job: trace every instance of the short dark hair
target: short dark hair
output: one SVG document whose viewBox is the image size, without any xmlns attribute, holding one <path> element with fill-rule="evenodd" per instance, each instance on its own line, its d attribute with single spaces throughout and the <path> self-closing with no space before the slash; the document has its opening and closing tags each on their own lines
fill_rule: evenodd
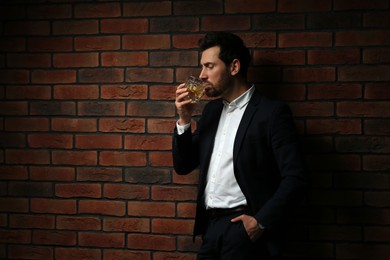
<svg viewBox="0 0 390 260">
<path fill-rule="evenodd" d="M 199 44 L 201 52 L 212 47 L 219 46 L 220 48 L 220 52 L 219 57 L 226 65 L 230 65 L 234 59 L 238 59 L 240 62 L 241 68 L 239 73 L 246 78 L 248 68 L 250 61 L 250 56 L 249 49 L 245 45 L 242 39 L 236 35 L 232 33 L 228 32 L 210 32 L 205 35 L 205 37 L 200 40 Z"/>
</svg>

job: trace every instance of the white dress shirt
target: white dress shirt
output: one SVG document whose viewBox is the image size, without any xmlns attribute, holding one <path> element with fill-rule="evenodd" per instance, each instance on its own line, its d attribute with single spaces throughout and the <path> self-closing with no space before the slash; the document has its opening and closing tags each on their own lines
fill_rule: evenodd
<svg viewBox="0 0 390 260">
<path fill-rule="evenodd" d="M 234 175 L 233 154 L 233 149 L 235 137 L 242 117 L 254 90 L 254 85 L 251 88 L 230 103 L 223 101 L 224 105 L 219 122 L 209 167 L 207 177 L 207 184 L 205 189 L 204 200 L 207 209 L 212 208 L 231 208 L 247 204 L 246 199 L 239 186 Z M 185 132 L 190 126 L 190 124 L 183 126 L 177 124 L 177 129 L 179 135 Z"/>
</svg>

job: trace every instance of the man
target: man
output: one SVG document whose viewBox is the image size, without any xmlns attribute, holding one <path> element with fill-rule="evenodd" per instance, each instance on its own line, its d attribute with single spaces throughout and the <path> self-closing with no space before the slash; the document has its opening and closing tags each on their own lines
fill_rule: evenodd
<svg viewBox="0 0 390 260">
<path fill-rule="evenodd" d="M 179 85 L 176 91 L 176 99 L 175 104 L 179 115 L 173 139 L 173 157 L 175 171 L 179 174 L 188 174 L 198 167 L 200 172 L 194 235 L 202 235 L 203 242 L 198 254 L 198 259 L 244 260 L 253 259 L 269 259 L 280 254 L 286 221 L 291 217 L 291 213 L 304 196 L 306 184 L 303 161 L 291 113 L 287 106 L 279 102 L 267 99 L 258 92 L 253 85 L 248 84 L 246 75 L 250 59 L 249 51 L 238 36 L 226 32 L 208 33 L 200 42 L 202 70 L 199 77 L 206 83 L 206 96 L 219 98 L 211 101 L 205 106 L 195 132 L 191 131 L 191 118 L 196 104 L 189 100 L 184 84 Z"/>
</svg>

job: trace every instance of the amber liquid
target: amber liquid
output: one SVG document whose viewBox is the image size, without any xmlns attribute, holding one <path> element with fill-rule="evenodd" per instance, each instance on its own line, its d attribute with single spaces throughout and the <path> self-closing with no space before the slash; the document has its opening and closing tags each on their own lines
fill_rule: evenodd
<svg viewBox="0 0 390 260">
<path fill-rule="evenodd" d="M 191 84 L 187 86 L 187 90 L 189 93 L 189 98 L 194 102 L 198 102 L 204 94 L 204 89 L 202 85 L 197 85 Z"/>
</svg>

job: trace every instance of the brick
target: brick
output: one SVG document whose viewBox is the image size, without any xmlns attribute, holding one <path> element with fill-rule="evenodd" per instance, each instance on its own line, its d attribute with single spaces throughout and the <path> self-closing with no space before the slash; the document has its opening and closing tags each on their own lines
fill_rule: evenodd
<svg viewBox="0 0 390 260">
<path fill-rule="evenodd" d="M 31 231 L 25 230 L 0 230 L 0 242 L 6 244 L 17 244 L 15 243 L 25 244 L 29 243 L 31 239 Z"/>
<path fill-rule="evenodd" d="M 148 30 L 148 19 L 103 19 L 100 23 L 100 32 L 102 33 L 117 34 L 128 33 L 146 33 Z"/>
<path fill-rule="evenodd" d="M 175 215 L 175 204 L 170 202 L 147 202 L 135 201 L 131 201 L 127 203 L 128 216 L 136 216 L 143 217 L 141 216 L 152 217 L 174 217 Z"/>
<path fill-rule="evenodd" d="M 253 54 L 253 64 L 256 65 L 301 65 L 305 64 L 305 56 L 306 56 L 304 51 L 254 51 Z"/>
<path fill-rule="evenodd" d="M 253 0 L 246 0 L 242 1 L 236 0 L 226 0 L 224 4 L 225 4 L 225 12 L 228 13 L 257 13 L 272 12 L 276 10 L 276 5 L 275 0 L 263 0 L 259 1 Z"/>
<path fill-rule="evenodd" d="M 123 15 L 126 16 L 134 17 L 151 16 L 167 16 L 172 14 L 172 5 L 171 1 L 159 1 L 157 2 L 135 2 L 131 3 L 127 2 L 123 3 Z"/>
<path fill-rule="evenodd" d="M 291 105 L 290 106 L 294 116 L 324 116 L 333 116 L 334 114 L 334 108 L 332 103 L 328 102 L 320 101 L 322 102 L 312 102 L 298 103 L 300 102 L 295 103 L 291 103 Z"/>
<path fill-rule="evenodd" d="M 196 51 L 172 51 L 170 52 L 154 52 L 150 54 L 150 65 L 155 66 L 197 66 L 198 64 L 198 52 Z"/>
<path fill-rule="evenodd" d="M 75 179 L 75 172 L 74 168 L 68 167 L 60 167 L 46 166 L 48 167 L 42 166 L 30 166 L 29 169 L 30 174 L 30 178 L 31 180 L 44 181 L 74 181 Z"/>
<path fill-rule="evenodd" d="M 390 104 L 387 102 L 349 102 L 345 101 L 347 102 L 341 102 L 337 103 L 337 115 L 341 116 L 364 117 L 385 117 L 390 115 Z"/>
<path fill-rule="evenodd" d="M 360 46 L 387 45 L 390 43 L 390 35 L 389 31 L 383 30 L 369 30 L 367 31 L 346 31 L 336 32 L 335 41 L 336 46 Z"/>
<path fill-rule="evenodd" d="M 384 11 L 382 12 L 368 12 L 363 15 L 363 23 L 364 27 L 381 27 L 386 28 L 390 22 L 390 19 L 389 12 Z"/>
<path fill-rule="evenodd" d="M 338 151 L 345 152 L 368 153 L 390 153 L 390 138 L 382 137 L 377 137 L 365 136 L 363 137 L 359 136 L 354 137 L 336 137 L 335 142 L 335 146 Z"/>
<path fill-rule="evenodd" d="M 279 0 L 278 3 L 278 11 L 283 13 L 286 12 L 319 12 L 330 11 L 332 7 L 332 1 L 328 0 L 322 1 L 320 3 L 314 0 L 298 0 L 293 1 L 289 0 Z"/>
<path fill-rule="evenodd" d="M 341 226 L 327 225 L 325 226 L 312 226 L 309 231 L 309 236 L 311 240 L 318 240 L 339 241 L 337 240 L 344 241 L 358 241 L 362 240 L 362 231 L 360 227 L 358 226 Z"/>
<path fill-rule="evenodd" d="M 5 151 L 5 158 L 6 163 L 11 164 L 48 164 L 49 162 L 49 151 L 45 150 L 29 149 L 19 150 L 21 149 L 9 149 Z"/>
<path fill-rule="evenodd" d="M 20 198 L 9 198 L 11 197 L 6 198 L 0 197 L 0 212 L 5 212 L 9 213 L 13 212 L 20 213 L 27 213 L 29 210 L 29 201 L 28 199 Z"/>
<path fill-rule="evenodd" d="M 129 234 L 127 237 L 127 246 L 129 249 L 156 250 L 167 250 L 171 251 L 176 249 L 175 240 L 175 238 L 171 236 L 158 235 L 154 234 L 149 235 L 147 234 Z"/>
<path fill-rule="evenodd" d="M 359 66 L 351 67 L 339 68 L 338 75 L 339 80 L 342 81 L 386 81 L 390 80 L 390 66 L 383 65 L 379 65 L 377 66 Z"/>
<path fill-rule="evenodd" d="M 122 39 L 122 49 L 127 50 L 143 50 L 164 49 L 168 49 L 171 47 L 170 36 L 166 34 L 159 34 L 157 35 L 149 34 L 147 35 L 124 35 Z"/>
<path fill-rule="evenodd" d="M 176 120 L 172 119 L 148 119 L 147 130 L 148 133 L 164 133 L 169 134 L 167 133 L 172 133 L 173 129 L 175 125 Z"/>
<path fill-rule="evenodd" d="M 74 83 L 76 80 L 76 72 L 73 70 L 36 70 L 31 73 L 31 79 L 32 83 L 42 83 L 46 84 L 55 83 Z"/>
<path fill-rule="evenodd" d="M 145 119 L 139 118 L 101 118 L 99 121 L 99 130 L 103 132 L 116 132 L 137 133 L 144 133 L 145 131 Z"/>
<path fill-rule="evenodd" d="M 335 84 L 315 84 L 307 86 L 307 95 L 309 100 L 314 100 L 318 99 L 320 100 L 329 99 L 333 100 L 338 99 L 357 99 L 362 98 L 362 87 L 360 84 L 348 83 L 339 83 Z"/>
<path fill-rule="evenodd" d="M 56 5 L 46 5 L 28 6 L 27 11 L 27 16 L 28 18 L 37 19 L 58 19 L 71 18 L 72 14 L 72 6 L 68 4 L 60 4 Z"/>
<path fill-rule="evenodd" d="M 175 96 L 176 86 L 156 85 L 154 85 L 149 87 L 150 97 L 150 99 L 155 100 L 174 100 L 175 98 Z"/>
<path fill-rule="evenodd" d="M 71 51 L 73 48 L 73 38 L 71 37 L 33 37 L 28 39 L 27 43 L 27 47 L 29 51 L 38 52 L 45 52 L 47 51 L 52 52 L 67 51 Z"/>
<path fill-rule="evenodd" d="M 68 200 L 54 199 L 36 198 L 32 198 L 30 204 L 31 202 L 31 212 L 34 213 L 39 213 L 60 214 L 75 214 L 77 210 L 76 200 Z"/>
<path fill-rule="evenodd" d="M 137 184 L 153 184 L 160 183 L 158 184 L 170 183 L 171 181 L 171 175 L 169 170 L 165 169 L 161 169 L 153 168 L 155 169 L 145 168 L 139 168 L 131 169 L 133 168 L 129 168 L 125 169 L 125 181 L 130 183 Z"/>
<path fill-rule="evenodd" d="M 25 70 L 16 70 L 4 69 L 0 69 L 0 83 L 3 84 L 24 84 L 29 83 L 29 75 L 30 75 L 29 71 Z"/>
<path fill-rule="evenodd" d="M 143 116 L 150 117 L 148 116 L 159 117 L 171 117 L 175 115 L 175 107 L 172 103 L 168 102 L 129 102 L 127 106 L 127 113 L 125 113 L 129 116 Z"/>
<path fill-rule="evenodd" d="M 359 13 L 341 12 L 335 13 L 328 12 L 322 13 L 308 14 L 307 23 L 307 27 L 311 29 L 326 29 L 330 30 L 339 29 L 343 29 L 343 30 L 355 28 L 360 28 L 362 23 L 361 15 Z"/>
<path fill-rule="evenodd" d="M 54 247 L 56 258 L 58 260 L 78 259 L 76 258 L 84 259 L 101 259 L 101 254 L 100 249 L 79 248 L 66 248 L 56 247 L 55 249 Z"/>
<path fill-rule="evenodd" d="M 312 155 L 306 156 L 307 163 L 309 169 L 313 171 L 317 170 L 326 171 L 332 170 L 343 171 L 361 171 L 362 167 L 361 159 L 359 155 L 352 155 L 346 154 L 348 155 L 334 154 L 323 154 L 319 155 Z"/>
<path fill-rule="evenodd" d="M 54 67 L 59 68 L 64 68 L 85 67 L 97 67 L 99 62 L 98 59 L 98 53 L 73 53 L 69 54 L 54 54 L 53 59 L 53 63 Z"/>
<path fill-rule="evenodd" d="M 52 164 L 57 165 L 97 165 L 97 152 L 95 151 L 52 151 Z"/>
<path fill-rule="evenodd" d="M 341 50 L 309 50 L 308 53 L 308 64 L 356 64 L 360 63 L 360 50 L 356 49 L 345 49 Z"/>
<path fill-rule="evenodd" d="M 362 133 L 361 124 L 360 120 L 356 119 L 308 119 L 307 122 L 306 129 L 307 133 L 312 134 L 334 134 L 341 135 L 360 134 Z"/>
<path fill-rule="evenodd" d="M 121 152 L 102 151 L 100 154 L 99 161 L 99 165 L 106 166 L 146 166 L 146 153 L 144 152 Z"/>
<path fill-rule="evenodd" d="M 26 115 L 28 112 L 28 105 L 26 102 L 18 101 L 5 101 L 0 104 L 0 110 L 2 115 Z"/>
<path fill-rule="evenodd" d="M 174 47 L 176 49 L 189 49 L 198 48 L 199 44 L 199 40 L 205 35 L 195 34 L 188 34 L 184 35 L 173 35 L 172 38 L 172 47 Z"/>
<path fill-rule="evenodd" d="M 41 102 L 36 102 L 31 104 L 30 107 L 30 114 L 33 115 L 75 115 L 76 111 L 76 107 L 74 102 L 58 101 L 43 101 Z"/>
<path fill-rule="evenodd" d="M 311 191 L 309 197 L 309 203 L 312 205 L 317 205 L 338 206 L 361 206 L 363 205 L 362 196 L 362 192 L 358 191 L 322 191 L 318 190 L 316 191 Z"/>
<path fill-rule="evenodd" d="M 79 81 L 83 83 L 102 83 L 119 82 L 123 82 L 124 80 L 124 69 L 116 68 L 97 68 L 95 69 L 80 69 L 79 72 Z"/>
<path fill-rule="evenodd" d="M 149 199 L 149 191 L 150 191 L 149 187 L 142 185 L 119 184 L 105 184 L 104 186 L 104 190 L 103 195 L 105 198 L 114 199 L 138 200 L 142 200 Z"/>
<path fill-rule="evenodd" d="M 145 260 L 149 260 L 151 257 L 151 253 L 146 251 L 140 251 L 120 250 L 116 250 L 107 249 L 103 250 L 103 259 L 110 260 L 125 260 L 130 259 Z"/>
<path fill-rule="evenodd" d="M 58 229 L 82 230 L 101 230 L 101 221 L 99 218 L 95 217 L 84 217 L 64 216 L 58 216 L 57 220 L 56 225 Z"/>
<path fill-rule="evenodd" d="M 122 170 L 117 168 L 111 168 L 91 167 L 85 167 L 81 168 L 77 168 L 77 181 L 90 181 L 109 182 L 118 182 L 122 181 Z"/>
<path fill-rule="evenodd" d="M 376 0 L 370 1 L 358 0 L 354 1 L 344 0 L 335 0 L 333 8 L 338 11 L 341 10 L 361 10 L 380 9 L 387 9 L 389 5 L 388 1 L 384 0 Z"/>
<path fill-rule="evenodd" d="M 174 14 L 177 15 L 186 15 L 207 14 L 221 14 L 223 11 L 223 5 L 221 1 L 217 0 L 210 0 L 212 1 L 208 1 L 207 5 L 204 5 L 204 3 L 197 1 L 175 2 L 173 2 L 173 6 Z"/>
<path fill-rule="evenodd" d="M 155 167 L 172 167 L 173 165 L 173 161 L 172 156 L 170 152 L 150 152 L 149 155 L 149 165 Z"/>
<path fill-rule="evenodd" d="M 125 137 L 125 141 L 124 148 L 127 150 L 170 150 L 172 146 L 172 140 L 171 136 L 162 136 L 158 135 L 154 136 L 134 135 L 128 135 L 126 136 Z"/>
<path fill-rule="evenodd" d="M 148 53 L 146 52 L 106 52 L 101 54 L 101 62 L 102 66 L 110 66 L 108 67 L 115 66 L 143 66 L 148 65 Z"/>
<path fill-rule="evenodd" d="M 122 136 L 118 135 L 96 134 L 90 134 L 86 135 L 76 135 L 75 140 L 75 147 L 81 149 L 117 149 L 122 148 Z"/>
<path fill-rule="evenodd" d="M 97 129 L 97 121 L 96 119 L 86 118 L 52 118 L 51 121 L 51 125 L 52 131 L 77 132 L 95 132 Z"/>
<path fill-rule="evenodd" d="M 8 37 L 2 36 L 2 38 L 0 40 L 0 49 L 5 52 L 9 52 L 25 51 L 26 49 L 26 39 L 21 37 Z"/>
<path fill-rule="evenodd" d="M 388 207 L 390 204 L 390 192 L 382 191 L 380 192 L 365 192 L 364 196 L 364 200 L 365 202 L 368 206 L 381 207 Z"/>
<path fill-rule="evenodd" d="M 98 33 L 99 24 L 97 20 L 78 20 L 80 21 L 72 20 L 62 20 L 58 21 L 53 21 L 53 34 L 56 35 L 77 35 L 94 34 Z"/>
<path fill-rule="evenodd" d="M 303 68 L 286 68 L 284 71 L 283 79 L 288 82 L 318 82 L 335 81 L 336 77 L 336 73 L 335 68 L 329 67 L 305 67 Z"/>
<path fill-rule="evenodd" d="M 147 99 L 148 95 L 148 86 L 146 85 L 141 84 L 138 84 L 134 85 L 101 85 L 100 90 L 101 88 L 101 98 L 104 99 L 127 99 L 125 100 L 134 99 Z"/>
<path fill-rule="evenodd" d="M 78 115 L 83 116 L 121 116 L 125 115 L 125 106 L 124 102 L 120 102 L 98 101 L 87 101 L 85 102 L 79 102 L 78 105 Z"/>
<path fill-rule="evenodd" d="M 64 198 L 101 198 L 101 185 L 99 184 L 82 184 L 76 183 L 78 184 L 56 184 L 55 187 L 55 194 L 57 197 Z"/>
<path fill-rule="evenodd" d="M 348 244 L 344 243 L 336 246 L 336 257 L 342 259 L 354 259 L 358 258 L 363 259 L 380 259 L 385 260 L 390 254 L 390 246 L 386 245 L 366 244 L 361 243 L 351 244 L 353 243 Z"/>
<path fill-rule="evenodd" d="M 161 252 L 156 252 L 154 255 L 154 259 L 157 260 L 171 259 L 184 260 L 195 260 L 196 258 L 196 254 L 184 253 L 179 253 Z"/>
<path fill-rule="evenodd" d="M 387 171 L 389 168 L 390 167 L 389 156 L 383 155 L 366 155 L 364 156 L 363 157 L 363 169 L 369 171 Z"/>
<path fill-rule="evenodd" d="M 382 208 L 354 207 L 349 207 L 347 208 L 342 208 L 338 209 L 337 215 L 338 223 L 345 224 L 362 224 L 369 225 L 371 224 L 376 225 L 380 224 L 381 225 L 389 225 L 390 221 L 390 210 Z"/>
<path fill-rule="evenodd" d="M 280 48 L 303 47 L 328 47 L 332 46 L 332 37 L 331 33 L 325 32 L 296 32 L 292 33 L 283 33 L 279 34 L 279 41 L 278 45 Z"/>
<path fill-rule="evenodd" d="M 12 196 L 27 197 L 51 197 L 53 193 L 53 187 L 51 183 L 41 182 L 36 183 L 32 182 L 9 182 L 8 185 L 8 195 Z"/>
<path fill-rule="evenodd" d="M 193 218 L 195 217 L 196 209 L 196 204 L 194 203 L 178 203 L 177 209 L 178 213 L 177 212 L 178 217 L 183 218 Z"/>
<path fill-rule="evenodd" d="M 28 177 L 27 167 L 23 166 L 15 166 L 5 165 L 1 165 L 0 168 L 0 179 L 3 180 L 26 180 Z"/>
<path fill-rule="evenodd" d="M 206 16 L 202 17 L 201 22 L 201 26 L 202 30 L 207 31 L 211 31 L 232 30 L 248 30 L 250 27 L 250 17 L 248 16 L 238 16 L 234 19 L 233 19 L 229 16 L 224 15 L 216 16 L 218 15 L 215 15 L 211 16 Z"/>
<path fill-rule="evenodd" d="M 390 126 L 390 121 L 385 119 L 366 119 L 368 120 L 364 120 L 364 130 L 365 134 L 372 135 L 389 135 L 390 131 L 389 132 Z"/>
<path fill-rule="evenodd" d="M 74 41 L 75 50 L 78 51 L 87 51 L 106 50 L 118 50 L 120 47 L 120 37 L 118 36 L 86 36 L 84 37 L 80 36 L 75 38 Z"/>
<path fill-rule="evenodd" d="M 103 230 L 106 231 L 118 231 L 122 232 L 139 233 L 139 232 L 143 233 L 150 232 L 150 228 L 149 219 L 143 218 L 105 218 L 103 221 Z"/>
<path fill-rule="evenodd" d="M 55 99 L 97 99 L 99 96 L 99 89 L 97 85 L 55 85 L 53 88 L 53 94 Z"/>
<path fill-rule="evenodd" d="M 87 3 L 89 4 L 81 4 L 75 5 L 74 10 L 74 17 L 77 18 L 91 18 L 112 17 L 117 17 L 121 15 L 121 8 L 120 3 L 97 3 L 91 4 Z"/>
<path fill-rule="evenodd" d="M 238 36 L 242 38 L 245 44 L 248 48 L 272 48 L 276 47 L 276 34 L 272 32 L 266 32 L 262 33 L 237 33 Z"/>
<path fill-rule="evenodd" d="M 178 239 L 178 244 L 177 246 L 179 251 L 194 252 L 194 253 L 198 252 L 201 246 L 202 241 L 200 239 L 196 239 L 194 243 L 192 238 L 187 236 L 179 236 Z"/>
<path fill-rule="evenodd" d="M 96 214 L 100 215 L 117 216 L 124 216 L 125 214 L 125 202 L 119 201 L 113 201 L 93 200 L 80 200 L 79 203 L 78 213 L 84 214 Z"/>
<path fill-rule="evenodd" d="M 123 248 L 125 244 L 125 235 L 122 233 L 98 233 L 80 232 L 78 236 L 79 238 L 79 245 L 81 246 L 88 247 L 109 248 Z"/>
<path fill-rule="evenodd" d="M 188 234 L 186 235 L 192 234 L 193 230 L 193 225 L 194 221 L 193 220 L 173 219 L 152 219 L 152 232 L 154 233 L 171 234 Z"/>
<path fill-rule="evenodd" d="M 6 22 L 4 25 L 4 34 L 7 35 L 25 35 L 25 36 L 29 35 L 33 36 L 40 35 L 49 35 L 50 31 L 50 25 L 49 21 L 35 21 L 29 20 L 31 21 L 14 21 Z"/>
<path fill-rule="evenodd" d="M 363 173 L 338 173 L 334 175 L 334 185 L 336 188 L 351 189 L 388 189 L 389 185 L 389 177 L 384 174 L 379 174 L 369 173 L 371 174 Z"/>
<path fill-rule="evenodd" d="M 69 148 L 73 148 L 73 137 L 72 135 L 60 134 L 29 134 L 27 138 L 27 140 L 29 147 L 34 148 L 65 148 L 63 149 Z"/>
<path fill-rule="evenodd" d="M 369 49 L 364 49 L 363 56 L 363 62 L 366 64 L 382 64 L 389 63 L 390 61 L 390 48 L 367 48 Z"/>
<path fill-rule="evenodd" d="M 36 256 L 36 259 L 52 259 L 54 256 L 53 252 L 53 248 L 33 245 L 9 245 L 8 254 L 8 256 L 12 259 L 31 259 L 32 256 Z"/>
<path fill-rule="evenodd" d="M 7 99 L 25 99 L 29 100 L 38 99 L 50 99 L 51 97 L 51 87 L 42 85 L 42 86 L 37 85 L 37 86 L 30 85 L 26 85 L 20 86 L 14 85 L 16 86 L 6 86 L 6 95 Z"/>
<path fill-rule="evenodd" d="M 384 242 L 389 241 L 390 233 L 390 231 L 388 227 L 366 227 L 364 230 L 365 237 L 366 241 Z"/>
<path fill-rule="evenodd" d="M 7 131 L 48 131 L 49 129 L 49 122 L 48 118 L 29 117 L 27 118 L 17 118 L 9 117 L 5 119 L 4 128 Z"/>
<path fill-rule="evenodd" d="M 46 68 L 51 66 L 51 58 L 50 54 L 8 54 L 7 57 L 7 67 L 12 68 Z"/>
<path fill-rule="evenodd" d="M 55 217 L 53 216 L 41 215 L 30 215 L 24 214 L 26 215 L 12 215 L 9 220 L 9 227 L 13 228 L 34 229 L 54 229 L 55 227 Z"/>
<path fill-rule="evenodd" d="M 173 73 L 174 73 L 173 69 L 167 68 L 129 68 L 127 69 L 126 70 L 126 77 L 125 75 L 126 82 L 149 82 L 168 83 L 172 83 L 173 81 Z"/>
<path fill-rule="evenodd" d="M 16 19 L 25 18 L 26 16 L 26 9 L 24 8 L 20 8 L 19 6 L 15 5 L 2 5 L 2 9 L 0 10 L 0 14 L 3 19 L 6 20 L 12 20 Z"/>
<path fill-rule="evenodd" d="M 76 239 L 77 235 L 76 232 L 62 231 L 45 231 L 35 230 L 37 231 L 33 231 L 32 241 L 34 244 L 49 245 L 55 245 L 72 246 L 76 245 Z"/>
<path fill-rule="evenodd" d="M 18 148 L 25 147 L 26 145 L 25 134 L 13 133 L 0 133 L 0 147 L 7 148 Z"/>
<path fill-rule="evenodd" d="M 173 187 L 165 186 L 153 186 L 152 189 L 152 199 L 154 200 L 171 201 L 169 200 L 176 201 L 183 201 L 194 200 L 196 199 L 197 189 L 196 187 L 177 186 Z"/>
<path fill-rule="evenodd" d="M 181 32 L 195 32 L 199 31 L 199 22 L 198 18 L 194 17 L 182 17 L 178 16 L 180 17 L 173 17 L 155 18 L 151 18 L 150 21 L 150 32 L 154 33 Z"/>
<path fill-rule="evenodd" d="M 305 19 L 304 15 L 296 14 L 287 14 L 283 15 L 277 14 L 265 14 L 263 15 L 253 15 L 252 28 L 256 30 L 284 30 L 305 29 Z"/>
<path fill-rule="evenodd" d="M 187 175 L 183 175 L 173 174 L 173 183 L 180 184 L 198 184 L 199 178 L 199 173 L 198 169 L 197 169 L 192 172 L 192 173 Z"/>
</svg>

